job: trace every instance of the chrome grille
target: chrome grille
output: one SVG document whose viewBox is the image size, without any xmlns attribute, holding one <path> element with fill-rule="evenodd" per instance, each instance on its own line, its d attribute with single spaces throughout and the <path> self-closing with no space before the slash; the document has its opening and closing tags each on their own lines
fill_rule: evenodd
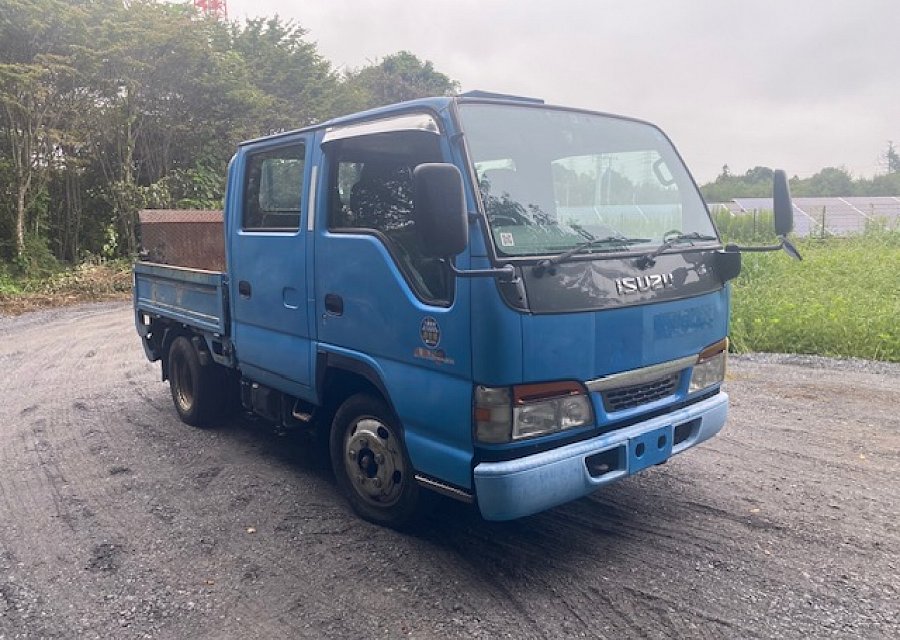
<svg viewBox="0 0 900 640">
<path fill-rule="evenodd" d="M 670 375 L 652 380 L 641 384 L 608 389 L 601 392 L 604 407 L 607 412 L 621 411 L 642 405 L 674 394 L 679 382 L 680 373 L 676 372 Z"/>
</svg>

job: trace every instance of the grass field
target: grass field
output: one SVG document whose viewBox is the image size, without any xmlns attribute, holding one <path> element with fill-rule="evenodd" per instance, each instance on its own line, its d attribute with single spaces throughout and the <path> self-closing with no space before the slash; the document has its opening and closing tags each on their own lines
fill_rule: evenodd
<svg viewBox="0 0 900 640">
<path fill-rule="evenodd" d="M 797 263 L 782 252 L 767 254 L 744 254 L 742 273 L 733 285 L 732 348 L 738 352 L 756 351 L 809 354 L 900 361 L 900 232 L 874 231 L 863 235 L 841 238 L 809 239 L 796 242 L 804 260 Z"/>
</svg>

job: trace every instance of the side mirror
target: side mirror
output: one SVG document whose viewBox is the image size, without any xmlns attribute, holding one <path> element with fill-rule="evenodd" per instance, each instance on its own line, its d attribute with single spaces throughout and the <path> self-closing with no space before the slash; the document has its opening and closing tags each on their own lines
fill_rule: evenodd
<svg viewBox="0 0 900 640">
<path fill-rule="evenodd" d="M 791 257 L 797 260 L 803 260 L 796 247 L 785 237 L 793 228 L 793 208 L 788 181 L 785 172 L 781 169 L 773 171 L 773 201 L 774 225 L 779 241 L 778 245 L 764 246 L 741 246 L 734 244 L 725 245 L 725 253 L 750 252 L 765 252 L 783 250 Z M 720 261 L 723 275 L 728 277 L 734 271 L 730 263 Z M 734 275 L 741 269 L 738 261 L 737 270 Z"/>
<path fill-rule="evenodd" d="M 774 222 L 776 233 L 779 237 L 784 237 L 793 230 L 793 206 L 788 182 L 785 171 L 778 169 L 773 172 L 773 204 Z"/>
<path fill-rule="evenodd" d="M 446 163 L 427 163 L 418 165 L 413 171 L 414 193 L 414 213 L 417 229 L 423 241 L 422 251 L 426 256 L 438 258 L 449 258 L 462 252 L 468 244 L 468 220 L 464 196 L 462 176 L 457 167 Z"/>
</svg>

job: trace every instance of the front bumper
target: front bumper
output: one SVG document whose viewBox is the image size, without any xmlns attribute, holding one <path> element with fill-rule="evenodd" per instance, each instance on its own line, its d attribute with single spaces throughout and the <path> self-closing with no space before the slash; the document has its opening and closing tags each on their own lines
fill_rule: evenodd
<svg viewBox="0 0 900 640">
<path fill-rule="evenodd" d="M 672 412 L 587 440 L 510 461 L 480 463 L 475 467 L 474 478 L 477 500 L 482 516 L 488 520 L 510 520 L 535 513 L 587 495 L 601 486 L 618 480 L 664 460 L 714 436 L 724 426 L 728 405 L 728 395 L 722 392 L 712 397 Z"/>
</svg>

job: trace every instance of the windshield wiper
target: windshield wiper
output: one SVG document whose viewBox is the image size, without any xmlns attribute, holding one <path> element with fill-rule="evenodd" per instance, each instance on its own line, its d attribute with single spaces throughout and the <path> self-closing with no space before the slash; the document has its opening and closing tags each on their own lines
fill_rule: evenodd
<svg viewBox="0 0 900 640">
<path fill-rule="evenodd" d="M 577 231 L 587 239 L 583 242 L 560 254 L 546 259 L 540 260 L 533 268 L 533 273 L 539 277 L 548 269 L 555 265 L 566 261 L 576 255 L 584 252 L 598 245 L 611 245 L 618 248 L 638 244 L 646 243 L 652 240 L 648 238 L 632 238 L 621 235 L 611 235 L 598 238 L 594 237 L 588 232 L 581 228 L 574 225 L 569 225 Z"/>
<path fill-rule="evenodd" d="M 671 231 L 663 235 L 664 241 L 659 247 L 637 259 L 636 266 L 642 270 L 655 265 L 656 259 L 661 253 L 678 244 L 687 243 L 693 245 L 695 241 L 706 241 L 717 240 L 717 237 L 696 232 L 697 231 L 684 234 L 677 231 Z"/>
</svg>

